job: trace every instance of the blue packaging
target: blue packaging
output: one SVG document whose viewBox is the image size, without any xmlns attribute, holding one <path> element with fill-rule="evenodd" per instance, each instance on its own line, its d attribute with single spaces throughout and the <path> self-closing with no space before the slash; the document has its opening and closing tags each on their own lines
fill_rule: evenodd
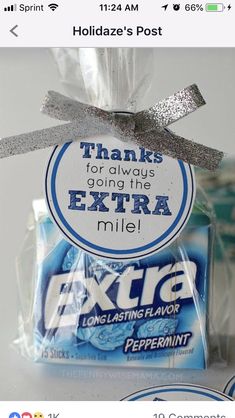
<svg viewBox="0 0 235 418">
<path fill-rule="evenodd" d="M 207 319 L 209 308 L 209 295 L 211 232 L 210 218 L 198 211 L 194 211 L 187 226 L 177 240 L 168 248 L 156 254 L 140 260 L 120 262 L 95 258 L 74 247 L 61 237 L 57 229 L 46 214 L 38 216 L 36 229 L 37 245 L 37 274 L 34 298 L 34 357 L 36 361 L 95 365 L 130 366 L 203 369 L 207 366 L 208 358 Z"/>
</svg>

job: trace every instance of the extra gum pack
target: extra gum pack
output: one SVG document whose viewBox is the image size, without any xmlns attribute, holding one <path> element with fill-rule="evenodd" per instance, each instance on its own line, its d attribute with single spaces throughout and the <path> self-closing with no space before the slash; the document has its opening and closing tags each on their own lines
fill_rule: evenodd
<svg viewBox="0 0 235 418">
<path fill-rule="evenodd" d="M 129 366 L 184 368 L 205 368 L 208 358 L 207 317 L 209 300 L 208 299 L 211 270 L 209 254 L 211 246 L 211 223 L 207 216 L 195 210 L 187 227 L 178 242 L 159 253 L 140 260 L 129 262 L 97 260 L 67 243 L 62 237 L 45 212 L 41 211 L 36 228 L 36 245 L 38 249 L 36 290 L 34 296 L 34 358 L 42 361 Z M 34 203 L 35 210 L 43 206 L 42 200 Z"/>
</svg>

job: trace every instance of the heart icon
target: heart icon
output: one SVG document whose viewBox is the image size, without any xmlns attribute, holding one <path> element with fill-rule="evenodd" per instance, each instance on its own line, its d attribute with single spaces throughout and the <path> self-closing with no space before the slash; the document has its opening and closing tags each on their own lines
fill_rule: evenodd
<svg viewBox="0 0 235 418">
<path fill-rule="evenodd" d="M 24 412 L 23 414 L 22 412 L 21 418 L 32 418 L 32 415 L 28 412 Z"/>
</svg>

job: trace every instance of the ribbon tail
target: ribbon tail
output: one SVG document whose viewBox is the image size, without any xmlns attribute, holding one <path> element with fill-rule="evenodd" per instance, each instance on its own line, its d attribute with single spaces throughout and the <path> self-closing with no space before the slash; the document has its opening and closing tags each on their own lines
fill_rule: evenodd
<svg viewBox="0 0 235 418">
<path fill-rule="evenodd" d="M 136 124 L 136 132 L 146 132 L 154 129 L 157 127 L 162 128 L 166 127 L 175 122 L 179 120 L 200 108 L 202 106 L 206 104 L 205 100 L 201 94 L 199 89 L 196 84 L 193 84 L 164 99 L 157 103 L 152 107 L 147 110 L 142 111 L 135 114 L 134 117 Z"/>
<path fill-rule="evenodd" d="M 153 151 L 158 152 L 173 158 L 179 159 L 185 162 L 199 167 L 205 169 L 213 171 L 213 170 L 217 169 L 224 155 L 224 153 L 215 149 L 199 144 L 195 142 L 176 135 L 166 130 L 162 130 L 161 132 L 157 131 L 153 131 L 146 134 L 136 134 L 134 140 L 137 145 L 141 146 Z M 155 142 L 156 146 L 152 146 Z"/>
<path fill-rule="evenodd" d="M 62 145 L 68 142 L 83 140 L 88 137 L 103 135 L 110 135 L 114 136 L 122 141 L 133 140 L 133 127 L 128 120 L 120 120 L 119 123 L 112 122 L 111 124 L 109 120 L 99 120 L 95 117 L 89 116 L 89 118 L 84 118 L 83 122 L 77 121 L 27 133 L 0 139 L 0 159 L 16 155 L 28 153 L 29 152 L 47 148 L 54 146 Z"/>
<path fill-rule="evenodd" d="M 31 132 L 23 134 L 0 139 L 0 159 L 5 158 L 16 155 L 23 154 L 33 151 L 47 148 L 52 146 L 61 145 L 67 142 L 79 140 L 83 139 L 87 136 L 91 136 L 99 134 L 107 134 L 107 128 L 103 126 L 99 126 L 95 125 L 94 126 L 86 127 L 78 123 L 69 123 L 67 124 L 59 125 L 54 127 L 48 128 L 42 130 L 38 130 Z M 67 139 L 65 142 L 65 138 Z"/>
</svg>

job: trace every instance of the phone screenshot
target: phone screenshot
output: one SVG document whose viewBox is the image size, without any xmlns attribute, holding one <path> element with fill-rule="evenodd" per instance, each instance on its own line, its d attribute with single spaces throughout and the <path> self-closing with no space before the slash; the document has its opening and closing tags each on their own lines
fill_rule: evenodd
<svg viewBox="0 0 235 418">
<path fill-rule="evenodd" d="M 130 414 L 137 418 L 229 418 L 234 411 L 235 387 L 235 137 L 234 130 L 235 108 L 235 4 L 226 0 L 222 3 L 203 0 L 195 3 L 184 0 L 88 1 L 38 0 L 32 2 L 2 0 L 0 7 L 0 309 L 0 406 L 2 418 L 70 418 L 74 416 L 113 418 Z"/>
</svg>

